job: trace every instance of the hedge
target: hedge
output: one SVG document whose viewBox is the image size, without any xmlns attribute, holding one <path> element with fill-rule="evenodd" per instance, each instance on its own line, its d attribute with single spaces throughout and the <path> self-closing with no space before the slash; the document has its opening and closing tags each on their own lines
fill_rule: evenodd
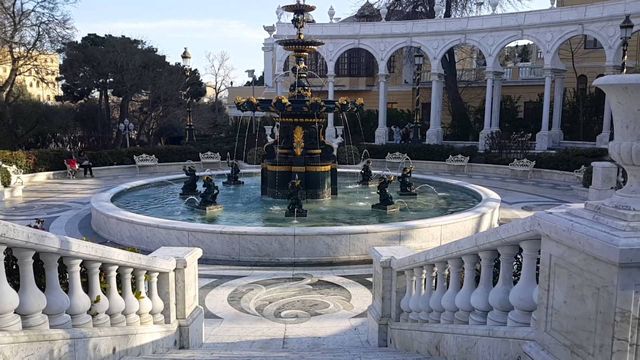
<svg viewBox="0 0 640 360">
<path fill-rule="evenodd" d="M 199 153 L 208 151 L 219 152 L 224 160 L 228 151 L 233 158 L 235 146 L 230 142 L 225 144 L 184 146 L 138 147 L 126 149 L 118 149 L 98 151 L 86 151 L 95 167 L 118 165 L 129 165 L 134 163 L 133 156 L 144 153 L 156 155 L 161 163 L 172 162 L 182 162 L 188 160 L 199 161 Z M 354 148 L 352 152 L 361 154 L 366 148 L 372 158 L 382 159 L 389 153 L 397 152 L 406 153 L 412 160 L 443 161 L 451 155 L 460 154 L 471 157 L 470 162 L 505 165 L 514 159 L 489 153 L 480 153 L 475 146 L 457 147 L 448 145 L 404 144 L 370 145 L 359 145 L 359 150 Z M 566 171 L 572 171 L 579 168 L 583 165 L 588 166 L 594 161 L 608 160 L 608 150 L 601 148 L 573 148 L 553 152 L 528 154 L 527 158 L 536 161 L 536 168 Z M 60 150 L 6 151 L 0 150 L 0 161 L 10 165 L 14 164 L 28 173 L 61 170 L 65 169 L 63 160 L 70 158 L 71 152 Z M 346 149 L 343 145 L 338 152 L 338 159 L 342 154 L 344 163 L 353 161 L 346 161 Z M 242 160 L 243 144 L 238 144 L 235 157 Z M 253 154 L 249 154 L 249 161 Z"/>
</svg>

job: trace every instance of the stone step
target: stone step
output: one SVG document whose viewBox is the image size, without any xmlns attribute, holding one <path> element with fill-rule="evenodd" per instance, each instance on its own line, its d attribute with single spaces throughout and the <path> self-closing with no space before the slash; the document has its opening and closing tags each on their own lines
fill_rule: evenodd
<svg viewBox="0 0 640 360">
<path fill-rule="evenodd" d="M 299 349 L 255 350 L 219 350 L 207 349 L 185 350 L 174 350 L 166 353 L 138 356 L 140 357 L 126 357 L 121 360 L 152 360 L 156 359 L 171 360 L 227 359 L 239 360 L 243 359 L 258 360 L 262 359 L 269 360 L 278 359 L 289 360 L 316 360 L 339 359 L 376 360 L 438 360 L 431 357 L 426 357 L 419 355 L 388 348 L 360 347 L 355 347 L 351 348 L 317 349 L 316 350 L 310 349 L 305 350 Z"/>
</svg>

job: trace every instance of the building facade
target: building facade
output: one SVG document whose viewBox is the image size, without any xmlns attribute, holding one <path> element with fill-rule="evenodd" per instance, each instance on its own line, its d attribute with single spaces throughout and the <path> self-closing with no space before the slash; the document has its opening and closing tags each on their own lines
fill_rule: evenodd
<svg viewBox="0 0 640 360">
<path fill-rule="evenodd" d="M 21 71 L 16 80 L 16 91 L 23 92 L 22 96 L 35 100 L 43 102 L 56 102 L 56 96 L 61 95 L 58 79 L 59 73 L 60 56 L 57 54 L 42 54 L 32 61 L 33 65 L 24 67 Z M 9 75 L 11 68 L 10 64 L 5 61 L 2 61 L 3 57 L 0 57 L 0 82 L 3 82 Z"/>
</svg>

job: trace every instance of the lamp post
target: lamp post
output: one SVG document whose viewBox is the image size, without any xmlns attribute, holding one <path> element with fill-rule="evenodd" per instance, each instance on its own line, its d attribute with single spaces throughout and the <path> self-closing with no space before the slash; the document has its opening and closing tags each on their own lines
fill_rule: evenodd
<svg viewBox="0 0 640 360">
<path fill-rule="evenodd" d="M 129 142 L 130 133 L 132 133 L 134 129 L 134 124 L 130 122 L 126 117 L 123 122 L 119 124 L 119 129 L 122 133 L 123 135 L 126 139 L 126 145 L 128 149 L 130 146 L 130 140 Z"/>
<path fill-rule="evenodd" d="M 622 56 L 621 73 L 625 74 L 627 69 L 626 68 L 627 55 L 629 42 L 631 38 L 632 32 L 634 27 L 634 23 L 630 20 L 630 15 L 626 15 L 624 20 L 620 25 L 621 36 L 622 44 Z"/>
<path fill-rule="evenodd" d="M 250 69 L 245 71 L 250 79 L 251 79 L 252 93 L 252 97 L 255 98 L 255 79 L 256 81 L 255 73 L 255 69 Z M 255 119 L 255 112 L 252 112 L 252 118 L 251 120 L 253 124 L 253 132 L 254 134 L 256 130 Z"/>
<path fill-rule="evenodd" d="M 414 119 L 414 123 L 413 136 L 412 143 L 416 144 L 420 144 L 420 137 L 421 113 L 420 104 L 421 106 L 420 97 L 420 85 L 422 72 L 422 68 L 424 60 L 424 56 L 419 48 L 414 56 L 415 71 L 415 100 Z"/>
<path fill-rule="evenodd" d="M 185 127 L 185 143 L 195 142 L 195 135 L 194 126 L 192 120 L 192 116 L 191 103 L 190 99 L 187 99 L 187 117 Z M 182 64 L 186 72 L 187 80 L 191 74 L 191 54 L 185 46 L 184 51 L 181 55 L 182 60 Z"/>
</svg>

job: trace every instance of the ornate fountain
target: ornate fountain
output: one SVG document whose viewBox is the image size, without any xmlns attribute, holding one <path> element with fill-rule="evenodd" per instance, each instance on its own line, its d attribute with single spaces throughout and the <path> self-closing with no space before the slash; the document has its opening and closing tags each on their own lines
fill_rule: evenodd
<svg viewBox="0 0 640 360">
<path fill-rule="evenodd" d="M 362 110 L 363 103 L 362 99 L 351 101 L 345 98 L 334 100 L 324 100 L 313 96 L 307 76 L 308 70 L 305 62 L 311 52 L 315 52 L 324 42 L 305 38 L 303 30 L 307 22 L 306 14 L 315 10 L 316 6 L 308 5 L 298 0 L 296 4 L 288 5 L 281 7 L 286 12 L 293 13 L 292 24 L 297 30 L 296 38 L 276 41 L 286 50 L 292 52 L 296 60 L 290 72 L 295 76 L 295 80 L 290 86 L 288 96 L 278 96 L 274 99 L 236 98 L 235 103 L 238 110 L 245 112 L 268 112 L 276 114 L 279 127 L 277 139 L 265 146 L 266 155 L 262 164 L 261 177 L 261 195 L 281 199 L 289 198 L 291 191 L 289 187 L 291 181 L 298 178 L 300 190 L 296 190 L 305 199 L 327 199 L 337 194 L 337 171 L 336 160 L 332 145 L 326 141 L 324 136 L 327 114 L 335 112 L 342 113 Z"/>
</svg>

